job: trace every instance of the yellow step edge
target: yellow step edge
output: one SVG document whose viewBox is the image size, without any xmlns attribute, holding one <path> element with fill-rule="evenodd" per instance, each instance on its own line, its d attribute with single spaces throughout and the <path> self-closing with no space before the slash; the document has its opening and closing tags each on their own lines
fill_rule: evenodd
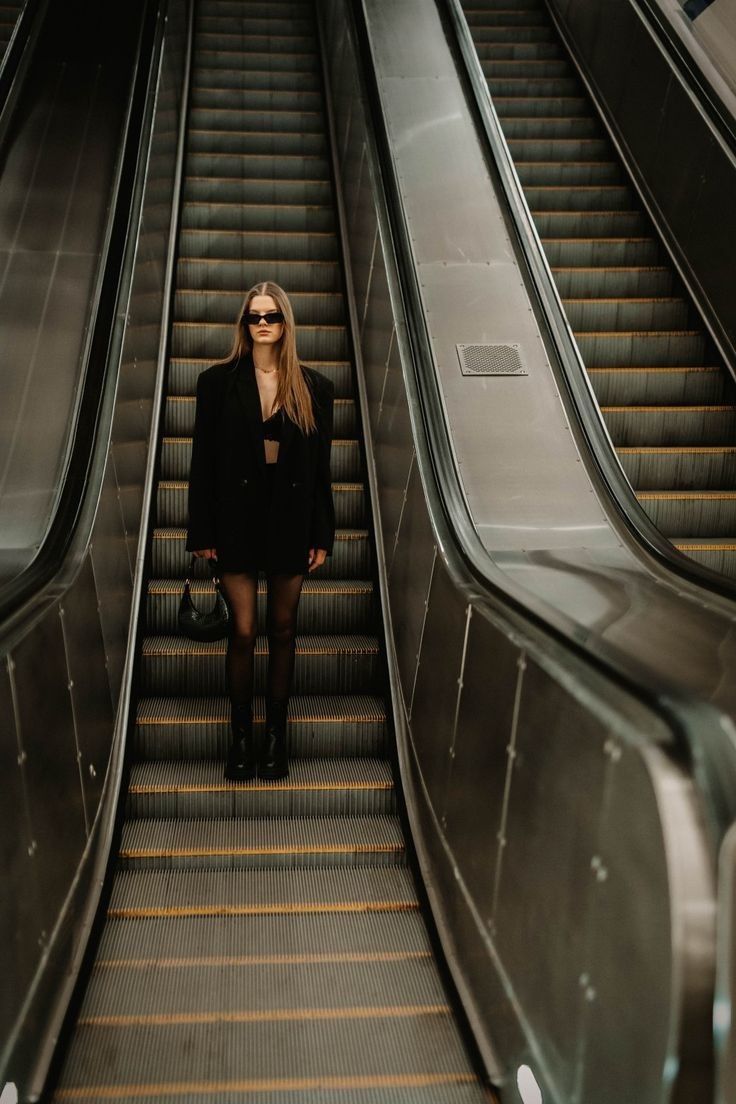
<svg viewBox="0 0 736 1104">
<path fill-rule="evenodd" d="M 239 1023 L 262 1022 L 282 1022 L 312 1020 L 399 1018 L 450 1014 L 450 1007 L 445 1004 L 429 1005 L 377 1006 L 356 1007 L 276 1009 L 265 1011 L 243 1010 L 231 1012 L 227 1011 L 128 1015 L 80 1016 L 77 1022 L 79 1026 L 127 1027 L 138 1026 L 167 1026 L 192 1024 Z"/>
<path fill-rule="evenodd" d="M 213 183 L 230 182 L 234 182 L 240 184 L 277 184 L 322 185 L 331 183 L 330 179 L 276 178 L 222 177 L 194 175 L 188 175 L 184 178 L 186 182 L 193 181 Z"/>
<path fill-rule="evenodd" d="M 379 962 L 398 962 L 432 959 L 432 951 L 386 951 L 382 952 L 351 952 L 224 956 L 215 956 L 180 958 L 102 959 L 95 961 L 93 969 L 172 969 L 233 966 L 279 966 Z"/>
<path fill-rule="evenodd" d="M 189 200 L 184 202 L 184 208 L 199 207 L 208 207 L 246 209 L 270 209 L 274 208 L 281 209 L 314 210 L 332 210 L 332 204 L 308 204 L 278 203 L 226 202 L 202 200 Z"/>
<path fill-rule="evenodd" d="M 702 331 L 696 330 L 659 330 L 643 331 L 574 331 L 575 338 L 609 338 L 632 337 L 642 338 L 657 337 L 697 337 L 702 336 Z"/>
<path fill-rule="evenodd" d="M 290 713 L 287 724 L 292 725 L 298 723 L 318 723 L 322 724 L 331 723 L 337 724 L 356 723 L 366 724 L 370 723 L 385 724 L 386 717 L 385 713 L 367 716 L 353 716 L 346 713 L 336 717 L 317 717 Z M 220 715 L 188 718 L 167 716 L 152 718 L 136 718 L 136 725 L 154 725 L 167 724 L 171 725 L 226 724 L 230 723 L 229 714 L 223 713 Z M 265 716 L 253 716 L 253 723 L 256 727 L 265 724 Z"/>
<path fill-rule="evenodd" d="M 191 235 L 205 234 L 214 235 L 251 236 L 257 235 L 261 237 L 265 235 L 271 236 L 308 238 L 313 237 L 335 237 L 335 233 L 331 231 L 309 231 L 251 230 L 210 229 L 194 228 L 182 228 L 182 232 Z"/>
<path fill-rule="evenodd" d="M 632 303 L 636 304 L 653 303 L 672 303 L 685 301 L 682 296 L 650 296 L 646 297 L 624 296 L 608 297 L 562 297 L 562 303 L 590 303 L 594 304 L 615 303 Z"/>
<path fill-rule="evenodd" d="M 650 446 L 646 447 L 617 447 L 616 451 L 620 454 L 667 455 L 713 455 L 736 454 L 736 446 Z"/>
<path fill-rule="evenodd" d="M 699 492 L 674 491 L 648 492 L 637 492 L 637 499 L 649 501 L 690 501 L 694 502 L 723 501 L 736 501 L 736 492 L 703 491 Z"/>
<path fill-rule="evenodd" d="M 566 242 L 572 242 L 580 244 L 587 243 L 613 243 L 640 244 L 650 242 L 654 242 L 654 238 L 650 236 L 646 237 L 635 237 L 624 235 L 617 237 L 609 237 L 605 236 L 595 237 L 575 237 L 571 238 L 559 237 L 543 237 L 540 239 L 543 243 Z"/>
<path fill-rule="evenodd" d="M 419 901 L 395 901 L 327 902 L 301 902 L 293 904 L 229 905 L 213 905 L 172 907 L 147 907 L 109 908 L 107 912 L 108 917 L 120 919 L 145 918 L 184 918 L 195 917 L 324 914 L 348 914 L 359 913 L 420 911 Z"/>
<path fill-rule="evenodd" d="M 149 859 L 227 856 L 231 857 L 246 856 L 337 854 L 387 854 L 403 852 L 406 846 L 402 844 L 349 845 L 277 846 L 230 848 L 226 847 L 198 848 L 146 849 L 121 849 L 118 853 L 121 859 Z"/>
<path fill-rule="evenodd" d="M 730 405 L 714 405 L 653 405 L 601 406 L 601 411 L 605 413 L 669 413 L 673 414 L 684 413 L 709 413 L 736 412 L 736 406 Z"/>
<path fill-rule="evenodd" d="M 359 782 L 340 780 L 334 783 L 329 783 L 267 782 L 250 781 L 241 784 L 229 783 L 178 785 L 129 785 L 128 792 L 133 795 L 151 795 L 209 793 L 242 793 L 259 791 L 320 792 L 335 792 L 347 790 L 358 791 L 388 791 L 394 788 L 392 781 Z"/>
<path fill-rule="evenodd" d="M 679 550 L 691 552 L 694 551 L 736 551 L 736 543 L 692 544 L 694 543 L 673 542 L 675 547 Z"/>
<path fill-rule="evenodd" d="M 403 1088 L 419 1088 L 446 1085 L 477 1083 L 476 1074 L 464 1072 L 444 1073 L 348 1076 L 321 1076 L 314 1078 L 242 1079 L 214 1082 L 177 1082 L 112 1085 L 99 1084 L 91 1086 L 56 1089 L 55 1100 L 97 1100 L 152 1096 L 201 1095 L 208 1098 L 218 1094 L 242 1094 L 284 1092 L 339 1091 Z M 487 1101 L 497 1100 L 488 1089 Z"/>
<path fill-rule="evenodd" d="M 306 134 L 323 136 L 323 130 L 313 131 L 307 131 L 301 130 L 292 132 L 276 130 L 237 130 L 229 129 L 225 130 L 212 128 L 199 128 L 193 127 L 188 130 L 190 135 L 226 135 L 231 136 L 238 135 L 246 137 L 258 137 L 268 135 L 282 137 L 302 137 Z"/>
<path fill-rule="evenodd" d="M 227 264 L 257 264 L 262 266 L 269 262 L 263 258 L 255 257 L 243 257 L 238 259 L 183 256 L 179 258 L 179 263 L 183 262 L 221 266 Z M 275 263 L 279 265 L 292 264 L 308 265 L 312 267 L 316 265 L 329 265 L 336 267 L 339 262 L 323 259 L 285 259 L 281 258 Z"/>
<path fill-rule="evenodd" d="M 723 370 L 717 366 L 692 366 L 686 365 L 664 366 L 600 366 L 587 368 L 588 373 L 622 373 L 626 372 L 645 373 L 719 373 Z"/>
</svg>

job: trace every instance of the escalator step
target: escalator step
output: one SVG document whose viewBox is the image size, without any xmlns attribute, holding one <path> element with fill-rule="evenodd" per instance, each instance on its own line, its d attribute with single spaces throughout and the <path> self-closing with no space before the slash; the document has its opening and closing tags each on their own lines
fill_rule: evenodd
<svg viewBox="0 0 736 1104">
<path fill-rule="evenodd" d="M 339 291 L 341 286 L 338 260 L 307 261 L 302 259 L 272 259 L 225 259 L 221 258 L 201 259 L 181 254 L 177 267 L 178 282 L 184 287 L 197 287 L 203 290 L 237 290 L 243 294 L 258 281 L 267 278 L 286 286 L 294 291 Z"/>
<path fill-rule="evenodd" d="M 576 331 L 575 337 L 586 365 L 592 368 L 600 366 L 621 366 L 633 364 L 648 365 L 668 365 L 674 363 L 698 365 L 703 363 L 707 352 L 705 336 L 701 331 L 693 330 L 676 331 L 586 332 Z"/>
<path fill-rule="evenodd" d="M 256 130 L 208 129 L 204 130 L 189 130 L 188 165 L 199 155 L 212 156 L 224 155 L 249 158 L 265 156 L 325 157 L 326 141 L 323 132 L 271 130 Z"/>
<path fill-rule="evenodd" d="M 337 244 L 334 232 L 284 233 L 279 234 L 272 231 L 228 231 L 183 229 L 180 236 L 182 255 L 188 258 L 215 258 L 219 263 L 224 259 L 238 260 L 247 259 L 266 260 L 288 248 L 290 259 L 310 261 L 328 260 L 335 261 L 337 254 Z"/>
<path fill-rule="evenodd" d="M 144 762 L 133 765 L 125 814 L 132 818 L 217 818 L 234 817 L 371 816 L 391 814 L 395 811 L 393 782 L 387 762 L 375 759 L 314 759 L 298 758 L 291 762 L 288 777 L 276 782 L 256 779 L 236 784 L 223 778 L 223 764 L 221 760 Z"/>
<path fill-rule="evenodd" d="M 242 291 L 207 291 L 181 286 L 176 291 L 174 312 L 177 322 L 196 321 L 204 317 L 208 322 L 234 325 L 239 316 L 244 296 Z M 331 292 L 315 292 L 291 293 L 290 299 L 298 325 L 338 325 L 344 323 L 345 307 L 342 293 Z M 194 379 L 189 393 L 194 394 Z"/>
<path fill-rule="evenodd" d="M 171 397 L 194 396 L 196 388 L 196 381 L 200 372 L 211 364 L 207 358 L 172 358 L 169 365 L 168 392 Z M 335 386 L 336 398 L 345 398 L 351 396 L 353 391 L 350 361 L 309 361 L 302 358 L 302 362 L 316 368 L 331 379 Z"/>
<path fill-rule="evenodd" d="M 736 446 L 719 446 L 641 447 L 619 448 L 617 452 L 632 485 L 641 490 L 696 490 L 706 487 L 713 489 L 726 490 L 736 486 Z"/>
<path fill-rule="evenodd" d="M 646 330 L 669 330 L 685 328 L 689 321 L 690 308 L 687 300 L 678 297 L 598 298 L 587 297 L 583 298 L 563 298 L 563 304 L 570 324 L 574 329 L 590 331 L 597 330 L 619 331 Z"/>
<path fill-rule="evenodd" d="M 196 203 L 190 202 L 184 205 L 182 213 L 182 226 L 190 230 L 283 232 L 314 233 L 334 232 L 334 215 L 330 205 L 272 204 L 262 203 L 250 205 L 219 202 Z"/>
<path fill-rule="evenodd" d="M 321 694 L 308 696 L 294 694 L 290 700 L 287 727 L 289 748 L 292 759 L 320 757 L 331 758 L 359 757 L 374 758 L 386 754 L 387 718 L 381 699 L 368 695 Z M 133 737 L 135 753 L 140 760 L 216 760 L 222 764 L 230 741 L 230 710 L 228 699 L 222 698 L 170 697 L 143 698 L 139 700 Z M 264 699 L 257 695 L 253 703 L 254 731 L 258 740 L 265 720 Z"/>
<path fill-rule="evenodd" d="M 637 496 L 656 526 L 668 537 L 684 533 L 695 533 L 703 537 L 733 537 L 736 532 L 736 491 L 702 491 L 637 491 Z"/>
<path fill-rule="evenodd" d="M 350 580 L 316 579 L 309 576 L 304 581 L 297 613 L 297 631 L 304 633 L 357 633 L 370 631 L 373 620 L 373 586 L 371 581 Z M 147 627 L 150 633 L 164 634 L 176 632 L 178 608 L 183 586 L 177 579 L 151 579 L 148 584 L 147 605 Z M 211 608 L 214 598 L 214 582 L 204 579 L 191 582 L 191 593 L 194 604 L 203 609 Z M 260 579 L 256 613 L 260 624 L 266 624 L 266 582 Z"/>
<path fill-rule="evenodd" d="M 320 91 L 320 77 L 316 69 L 272 68 L 244 68 L 234 65 L 232 56 L 229 67 L 205 65 L 200 58 L 193 72 L 193 81 L 196 86 L 217 89 L 238 91 L 292 91 L 296 85 L 302 91 Z"/>
<path fill-rule="evenodd" d="M 164 431 L 167 436 L 191 436 L 193 431 L 196 402 L 193 395 L 169 395 L 165 406 Z M 334 435 L 341 439 L 352 439 L 355 435 L 357 418 L 355 403 L 351 397 L 335 398 L 333 410 Z M 222 327 L 223 334 L 227 333 L 232 340 L 232 327 Z M 201 360 L 205 363 L 213 362 L 204 356 Z M 298 334 L 302 332 L 302 327 L 297 327 Z M 304 329 L 305 338 L 310 332 Z M 341 328 L 344 340 L 345 330 Z"/>
<path fill-rule="evenodd" d="M 358 480 L 362 471 L 361 457 L 358 439 L 333 439 L 331 451 L 331 467 L 332 479 L 336 482 L 349 482 Z M 162 455 L 161 472 L 162 478 L 169 480 L 183 479 L 189 474 L 192 443 L 191 438 L 179 437 L 165 437 L 162 443 Z"/>
<path fill-rule="evenodd" d="M 171 356 L 209 358 L 213 361 L 232 343 L 233 323 L 223 324 L 200 322 L 175 322 L 172 329 Z M 314 326 L 298 324 L 296 328 L 298 345 L 305 359 L 315 359 L 318 355 L 333 360 L 345 360 L 349 352 L 349 343 L 345 325 L 324 325 Z"/>
<path fill-rule="evenodd" d="M 366 520 L 365 489 L 363 483 L 333 483 L 332 488 L 337 526 L 343 528 L 352 528 L 361 527 Z M 164 527 L 183 527 L 187 521 L 187 505 L 188 483 L 181 481 L 162 481 L 158 485 L 157 508 L 158 525 Z"/>
<path fill-rule="evenodd" d="M 302 88 L 267 89 L 243 88 L 238 89 L 222 88 L 209 88 L 202 82 L 191 89 L 191 102 L 194 110 L 212 109 L 221 109 L 231 111 L 246 109 L 255 113 L 261 109 L 268 111 L 284 110 L 301 112 L 319 110 L 321 106 L 321 95 L 318 89 L 307 90 Z"/>
<path fill-rule="evenodd" d="M 562 238 L 545 238 L 542 243 L 551 266 L 556 267 L 562 266 L 570 267 L 603 265 L 607 267 L 656 265 L 660 261 L 661 250 L 657 241 L 651 237 L 627 237 L 575 238 L 566 237 Z"/>
<path fill-rule="evenodd" d="M 589 211 L 597 211 L 632 210 L 632 193 L 630 188 L 621 184 L 608 185 L 528 186 L 525 190 L 527 201 L 531 209 L 536 212 L 547 211 L 568 211 L 576 214 Z"/>
<path fill-rule="evenodd" d="M 701 445 L 719 445 L 734 439 L 736 428 L 736 408 L 732 405 L 711 405 L 672 406 L 657 405 L 645 406 L 603 406 L 602 411 L 615 444 L 623 446 L 660 446 L 687 445 L 697 440 Z"/>
<path fill-rule="evenodd" d="M 584 267 L 558 267 L 551 269 L 561 296 L 578 298 L 655 296 L 666 296 L 672 293 L 675 278 L 671 270 L 663 265 L 647 266 L 629 266 L 588 268 Z"/>
<path fill-rule="evenodd" d="M 710 540 L 702 538 L 696 539 L 671 536 L 671 541 L 679 550 L 699 563 L 717 572 L 732 578 L 736 577 L 736 533 L 731 540 L 715 539 Z"/>
<path fill-rule="evenodd" d="M 140 819 L 125 822 L 118 857 L 120 869 L 221 869 L 271 867 L 356 865 L 367 864 L 373 866 L 402 864 L 405 860 L 405 846 L 398 820 L 393 817 L 312 817 L 290 818 L 229 818 L 220 820 Z"/>
<path fill-rule="evenodd" d="M 601 405 L 697 405 L 722 404 L 730 392 L 723 371 L 717 366 L 685 366 L 627 366 L 590 368 L 589 372 L 596 396 Z"/>
<path fill-rule="evenodd" d="M 343 635 L 297 635 L 293 688 L 295 693 L 373 693 L 376 687 L 378 666 L 378 640 L 373 636 L 355 634 Z M 177 694 L 204 695 L 225 693 L 225 641 L 203 644 L 178 636 L 145 637 L 142 650 L 141 687 L 143 694 Z M 268 652 L 266 636 L 259 636 L 256 641 L 254 664 L 256 694 L 265 684 Z"/>
</svg>

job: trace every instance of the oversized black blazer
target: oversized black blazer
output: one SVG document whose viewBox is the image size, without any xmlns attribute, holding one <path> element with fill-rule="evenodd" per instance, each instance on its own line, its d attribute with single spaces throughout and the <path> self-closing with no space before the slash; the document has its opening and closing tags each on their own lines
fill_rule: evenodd
<svg viewBox="0 0 736 1104">
<path fill-rule="evenodd" d="M 199 374 L 189 489 L 189 523 L 186 548 L 191 551 L 215 547 L 222 570 L 245 570 L 257 561 L 260 548 L 265 548 L 267 566 L 273 569 L 303 563 L 306 570 L 308 548 L 333 549 L 335 518 L 331 486 L 330 459 L 333 425 L 334 383 L 320 372 L 301 364 L 311 392 L 317 431 L 307 435 L 284 413 L 270 514 L 266 514 L 266 469 L 261 404 L 252 356 L 248 354 L 235 364 L 216 364 Z M 266 535 L 257 531 L 266 521 Z"/>
</svg>

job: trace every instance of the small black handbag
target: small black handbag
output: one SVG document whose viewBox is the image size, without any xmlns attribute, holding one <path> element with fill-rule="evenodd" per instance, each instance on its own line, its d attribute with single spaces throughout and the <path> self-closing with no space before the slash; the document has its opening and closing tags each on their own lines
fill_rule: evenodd
<svg viewBox="0 0 736 1104">
<path fill-rule="evenodd" d="M 178 611 L 178 626 L 180 631 L 189 638 L 199 642 L 213 642 L 227 637 L 230 630 L 231 618 L 229 608 L 221 588 L 216 561 L 208 560 L 215 586 L 215 600 L 212 609 L 207 612 L 202 612 L 195 606 L 191 596 L 190 582 L 196 557 L 192 556 Z"/>
</svg>

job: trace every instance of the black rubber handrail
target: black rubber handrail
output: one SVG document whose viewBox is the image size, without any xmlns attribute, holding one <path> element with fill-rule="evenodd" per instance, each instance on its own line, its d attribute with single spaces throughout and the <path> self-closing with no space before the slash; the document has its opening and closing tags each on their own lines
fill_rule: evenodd
<svg viewBox="0 0 736 1104">
<path fill-rule="evenodd" d="M 447 552 L 457 556 L 474 581 L 475 601 L 494 610 L 502 608 L 509 623 L 528 635 L 531 631 L 580 659 L 659 716 L 672 734 L 673 747 L 696 777 L 710 825 L 714 854 L 736 811 L 736 755 L 728 742 L 723 742 L 722 713 L 708 703 L 665 695 L 640 667 L 637 673 L 591 648 L 581 628 L 507 577 L 494 578 L 493 562 L 480 539 L 462 493 L 449 442 L 430 335 L 425 314 L 398 177 L 391 150 L 373 60 L 363 0 L 352 0 L 351 10 L 359 63 L 359 76 L 381 177 L 376 182 L 386 214 L 414 371 L 407 383 L 424 427 L 427 442 L 426 461 L 432 466 L 437 492 L 433 497 L 446 525 Z M 701 575 L 720 585 L 720 577 L 704 568 Z M 653 531 L 658 545 L 665 541 L 657 529 Z M 633 494 L 626 480 L 628 495 Z"/>
<path fill-rule="evenodd" d="M 4 133 L 7 112 L 12 111 L 11 93 L 14 83 L 21 73 L 21 65 L 26 66 L 35 48 L 49 0 L 26 0 L 0 62 L 0 133 Z"/>
<path fill-rule="evenodd" d="M 107 459 L 107 447 L 117 381 L 117 366 L 127 321 L 118 304 L 126 301 L 132 278 L 136 247 L 134 229 L 138 226 L 145 182 L 142 170 L 149 146 L 155 103 L 151 92 L 156 80 L 163 42 L 167 0 L 146 0 L 143 10 L 136 57 L 113 193 L 87 331 L 88 335 L 82 359 L 82 382 L 67 464 L 55 512 L 37 555 L 27 567 L 0 589 L 0 648 L 7 646 L 26 618 L 32 616 L 50 583 L 57 577 L 74 548 L 87 545 Z"/>
<path fill-rule="evenodd" d="M 656 566 L 686 582 L 732 601 L 736 600 L 736 582 L 684 555 L 668 541 L 643 509 L 618 459 L 567 317 L 496 113 L 468 26 L 459 0 L 443 0 L 442 7 L 451 32 L 448 36 L 461 62 L 460 71 L 465 80 L 469 102 L 475 106 L 479 130 L 486 140 L 488 164 L 497 180 L 506 204 L 510 227 L 516 238 L 519 256 L 526 270 L 526 283 L 557 379 L 569 398 L 591 462 L 610 506 L 630 535 L 655 561 Z"/>
</svg>

